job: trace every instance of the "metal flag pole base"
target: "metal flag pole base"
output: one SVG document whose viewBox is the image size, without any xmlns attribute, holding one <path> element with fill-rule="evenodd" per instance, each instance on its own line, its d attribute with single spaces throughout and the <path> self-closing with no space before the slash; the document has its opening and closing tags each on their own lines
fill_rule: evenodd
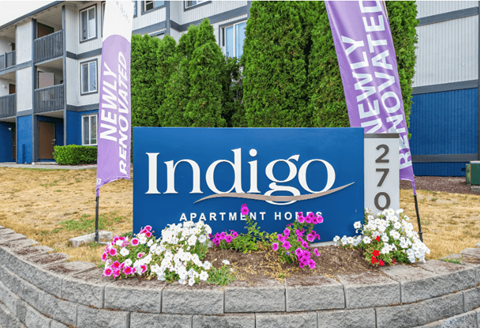
<svg viewBox="0 0 480 328">
<path fill-rule="evenodd" d="M 416 213 L 418 224 L 419 229 L 418 233 L 421 241 L 423 242 L 423 233 L 421 227 L 421 222 L 419 214 L 417 198 L 417 196 L 415 193 L 414 197 Z"/>
<path fill-rule="evenodd" d="M 99 243 L 99 236 L 98 225 L 98 221 L 99 203 L 99 196 L 96 196 L 96 208 L 95 225 L 95 242 L 98 243 Z"/>
</svg>

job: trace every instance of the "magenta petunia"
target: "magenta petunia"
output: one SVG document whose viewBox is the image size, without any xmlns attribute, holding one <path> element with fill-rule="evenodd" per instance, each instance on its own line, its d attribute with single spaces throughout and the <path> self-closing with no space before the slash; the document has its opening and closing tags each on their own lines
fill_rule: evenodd
<svg viewBox="0 0 480 328">
<path fill-rule="evenodd" d="M 234 239 L 238 237 L 238 233 L 235 231 L 233 231 L 232 234 L 231 234 Z"/>
<path fill-rule="evenodd" d="M 103 275 L 106 276 L 111 276 L 113 272 L 112 268 L 108 267 L 104 270 L 104 271 Z"/>
<path fill-rule="evenodd" d="M 273 243 L 272 245 L 272 249 L 275 251 L 277 251 L 279 247 L 279 244 L 277 243 Z"/>
<path fill-rule="evenodd" d="M 297 217 L 298 218 L 303 217 L 303 212 L 298 212 Z"/>
<path fill-rule="evenodd" d="M 302 252 L 301 248 L 297 248 L 295 251 L 295 253 L 297 257 L 301 256 L 303 252 Z"/>
<path fill-rule="evenodd" d="M 317 222 L 319 223 L 323 223 L 323 217 L 319 215 L 317 217 Z"/>
<path fill-rule="evenodd" d="M 287 236 L 290 234 L 290 231 L 287 227 L 284 231 L 284 235 Z"/>
<path fill-rule="evenodd" d="M 113 244 L 117 241 L 119 240 L 119 236 L 115 236 L 112 241 Z"/>
<path fill-rule="evenodd" d="M 286 241 L 285 242 L 284 241 L 282 245 L 287 251 L 291 246 L 290 242 Z"/>
<path fill-rule="evenodd" d="M 115 248 L 111 248 L 109 251 L 109 255 L 111 256 L 115 256 L 117 254 L 117 250 Z"/>
<path fill-rule="evenodd" d="M 126 275 L 131 275 L 132 273 L 132 268 L 128 266 L 125 266 L 123 269 L 123 273 Z"/>
<path fill-rule="evenodd" d="M 249 214 L 249 210 L 247 206 L 245 206 L 241 208 L 241 214 L 245 216 Z"/>
<path fill-rule="evenodd" d="M 313 242 L 315 239 L 315 235 L 312 233 L 311 233 L 307 235 L 307 239 L 309 242 Z"/>
<path fill-rule="evenodd" d="M 103 262 L 104 261 L 105 263 L 106 259 L 107 261 L 108 255 L 107 253 L 103 253 L 101 258 Z"/>
<path fill-rule="evenodd" d="M 286 240 L 282 234 L 278 234 L 277 237 L 277 239 L 281 242 L 287 241 Z"/>
<path fill-rule="evenodd" d="M 122 269 L 125 267 L 125 263 L 124 262 L 120 264 L 119 268 Z"/>
<path fill-rule="evenodd" d="M 145 254 L 146 253 L 141 252 L 137 254 L 137 258 L 139 259 L 142 258 Z"/>
<path fill-rule="evenodd" d="M 311 269 L 315 269 L 315 262 L 312 258 L 310 261 L 309 259 L 308 265 L 309 265 Z"/>
<path fill-rule="evenodd" d="M 139 244 L 139 240 L 137 238 L 133 238 L 131 241 L 131 245 L 133 246 L 137 246 Z"/>
<path fill-rule="evenodd" d="M 311 221 L 315 216 L 316 215 L 312 212 L 311 211 L 308 215 L 308 216 L 310 219 Z"/>
<path fill-rule="evenodd" d="M 305 218 L 305 223 L 309 224 L 312 223 L 312 217 L 311 219 L 310 215 Z"/>
<path fill-rule="evenodd" d="M 111 266 L 112 268 L 117 269 L 120 267 L 120 263 L 118 261 L 114 261 Z"/>
<path fill-rule="evenodd" d="M 308 248 L 308 243 L 305 241 L 304 241 L 301 243 L 302 247 L 307 248 Z"/>
<path fill-rule="evenodd" d="M 119 269 L 117 269 L 113 271 L 113 277 L 116 278 L 119 276 L 120 276 L 121 270 Z"/>
<path fill-rule="evenodd" d="M 144 229 L 148 231 L 151 231 L 152 227 L 149 225 L 147 225 Z"/>
<path fill-rule="evenodd" d="M 208 234 L 208 238 L 211 239 L 212 239 L 213 235 L 212 237 L 212 234 Z"/>
<path fill-rule="evenodd" d="M 225 239 L 226 235 L 225 232 L 221 232 L 219 237 L 220 237 L 221 240 Z"/>
<path fill-rule="evenodd" d="M 299 216 L 298 219 L 297 219 L 300 224 L 303 224 L 305 222 L 305 218 L 303 216 Z"/>
<path fill-rule="evenodd" d="M 226 242 L 229 243 L 233 240 L 233 237 L 231 235 L 227 235 L 225 238 Z"/>
<path fill-rule="evenodd" d="M 152 234 L 150 231 L 147 231 L 145 234 L 146 237 L 149 238 L 153 235 Z"/>
<path fill-rule="evenodd" d="M 146 270 L 147 272 L 147 265 L 143 264 L 145 265 L 142 265 L 140 266 L 141 270 L 142 275 Z"/>
<path fill-rule="evenodd" d="M 317 248 L 315 248 L 314 251 L 315 254 L 318 258 L 320 255 L 320 254 Z"/>
</svg>

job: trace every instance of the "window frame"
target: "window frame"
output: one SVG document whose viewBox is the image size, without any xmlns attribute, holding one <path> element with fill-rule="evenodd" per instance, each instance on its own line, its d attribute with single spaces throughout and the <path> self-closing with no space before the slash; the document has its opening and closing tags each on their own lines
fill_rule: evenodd
<svg viewBox="0 0 480 328">
<path fill-rule="evenodd" d="M 189 1 L 183 1 L 184 3 L 183 8 L 184 12 L 193 9 L 198 8 L 198 7 L 212 3 L 212 1 L 203 1 L 194 5 L 190 6 L 187 6 L 187 2 Z"/>
<path fill-rule="evenodd" d="M 81 62 L 80 63 L 80 92 L 81 96 L 94 94 L 99 92 L 98 91 L 98 64 L 98 60 L 97 58 L 92 60 L 92 59 Z M 93 62 L 95 62 L 95 77 L 96 81 L 95 86 L 96 84 L 96 90 L 94 91 L 84 92 L 83 89 L 83 71 L 82 69 L 83 65 L 87 64 L 88 65 Z M 88 74 L 90 74 L 90 69 L 88 69 Z"/>
<path fill-rule="evenodd" d="M 94 40 L 98 38 L 98 19 L 97 8 L 97 4 L 94 4 L 79 10 L 79 35 L 80 41 L 78 42 L 82 43 Z M 82 13 L 87 10 L 87 14 L 88 15 L 88 11 L 93 7 L 94 8 L 95 22 L 95 36 L 90 38 L 84 39 L 82 39 Z M 87 26 L 88 26 L 88 16 L 87 15 Z M 87 33 L 88 35 L 88 31 L 87 29 Z"/>
<path fill-rule="evenodd" d="M 154 7 L 153 9 L 146 10 L 146 5 L 147 1 L 143 0 L 141 2 L 142 6 L 141 11 L 142 9 L 141 15 L 142 15 L 153 12 L 153 11 L 161 9 L 166 7 L 166 2 L 165 0 L 163 1 L 163 5 L 158 7 Z M 147 0 L 150 1 L 152 0 Z"/>
<path fill-rule="evenodd" d="M 101 35 L 103 39 L 104 20 L 106 8 L 106 1 L 102 1 L 100 5 L 101 11 Z"/>
<path fill-rule="evenodd" d="M 235 40 L 233 42 L 235 55 L 231 57 L 227 57 L 230 58 L 236 57 L 236 38 L 237 38 L 235 26 L 247 22 L 247 18 L 245 18 L 239 20 L 227 23 L 224 24 L 219 26 L 219 42 L 223 52 L 224 56 L 227 56 L 226 41 L 227 37 L 226 36 L 226 29 L 230 27 L 233 27 L 234 31 L 234 36 Z"/>
<path fill-rule="evenodd" d="M 138 9 L 137 0 L 133 0 L 132 2 L 134 3 L 134 14 L 133 16 L 134 18 L 138 16 Z"/>
<path fill-rule="evenodd" d="M 96 114 L 89 114 L 81 115 L 81 142 L 83 146 L 98 146 L 98 113 L 94 113 Z M 96 133 L 96 142 L 95 144 L 91 143 L 91 117 L 95 117 L 97 126 Z M 89 131 L 88 132 L 89 140 L 89 144 L 85 144 L 84 141 L 84 118 L 88 116 L 88 127 Z"/>
</svg>

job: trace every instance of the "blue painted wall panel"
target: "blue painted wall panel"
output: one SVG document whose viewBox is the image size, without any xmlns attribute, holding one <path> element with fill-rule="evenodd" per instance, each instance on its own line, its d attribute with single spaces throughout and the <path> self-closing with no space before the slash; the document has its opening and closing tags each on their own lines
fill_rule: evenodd
<svg viewBox="0 0 480 328">
<path fill-rule="evenodd" d="M 0 122 L 0 162 L 13 162 L 13 148 L 14 130 L 15 124 L 7 122 Z"/>
<path fill-rule="evenodd" d="M 478 93 L 477 89 L 466 89 L 463 90 L 415 95 L 413 97 L 412 112 L 410 116 L 410 127 L 409 131 L 412 136 L 410 140 L 412 155 L 442 154 L 453 154 L 474 153 L 478 153 Z"/>
<path fill-rule="evenodd" d="M 465 168 L 467 163 L 414 163 L 413 166 L 414 172 L 416 176 L 465 176 Z"/>
<path fill-rule="evenodd" d="M 81 116 L 89 114 L 97 114 L 99 110 L 92 110 L 94 111 L 79 112 L 67 111 L 67 145 L 75 144 L 76 145 L 81 145 L 82 141 L 81 130 L 82 132 L 81 123 Z"/>
<path fill-rule="evenodd" d="M 17 163 L 32 163 L 32 115 L 24 116 L 17 118 Z"/>
<path fill-rule="evenodd" d="M 412 155 L 449 154 L 478 153 L 478 90 L 475 88 L 462 90 L 415 95 L 413 97 L 412 112 L 410 116 L 410 132 L 412 136 L 410 140 Z M 464 176 L 465 163 L 414 163 L 414 174 L 420 176 L 424 175 L 435 176 Z"/>
</svg>

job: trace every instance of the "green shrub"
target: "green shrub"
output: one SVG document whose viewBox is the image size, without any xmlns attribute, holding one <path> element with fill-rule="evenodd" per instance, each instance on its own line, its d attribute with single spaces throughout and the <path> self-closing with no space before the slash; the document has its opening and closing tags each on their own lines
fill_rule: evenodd
<svg viewBox="0 0 480 328">
<path fill-rule="evenodd" d="M 55 146 L 53 155 L 55 160 L 58 164 L 65 165 L 95 164 L 97 161 L 97 147 L 93 146 L 66 145 L 68 146 Z"/>
</svg>

